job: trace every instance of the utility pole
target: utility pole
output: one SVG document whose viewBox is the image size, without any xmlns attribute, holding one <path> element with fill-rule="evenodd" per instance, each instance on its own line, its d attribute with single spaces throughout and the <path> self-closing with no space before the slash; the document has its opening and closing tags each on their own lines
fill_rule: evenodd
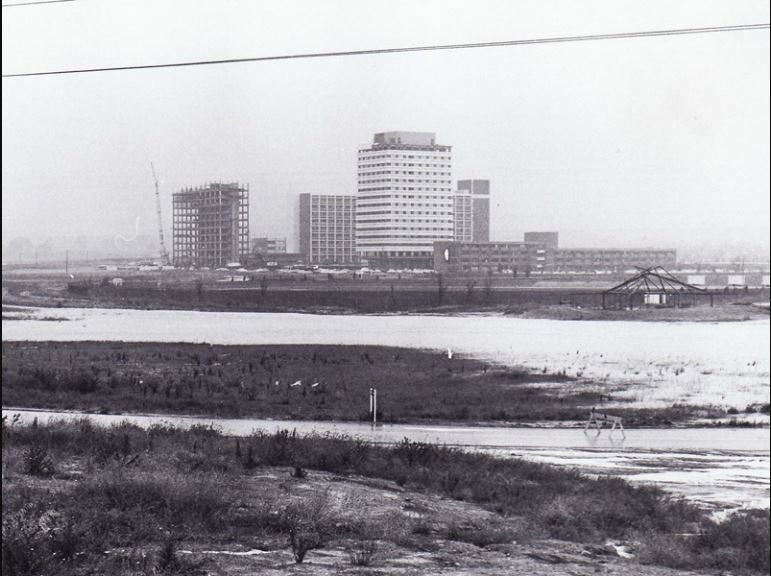
<svg viewBox="0 0 771 576">
<path fill-rule="evenodd" d="M 372 426 L 374 427 L 377 423 L 377 390 L 374 388 L 370 388 L 370 410 L 372 417 Z"/>
</svg>

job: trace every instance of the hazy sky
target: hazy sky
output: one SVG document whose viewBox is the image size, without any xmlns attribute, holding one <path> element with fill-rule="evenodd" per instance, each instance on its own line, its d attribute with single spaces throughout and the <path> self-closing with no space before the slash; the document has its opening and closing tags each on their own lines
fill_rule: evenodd
<svg viewBox="0 0 771 576">
<path fill-rule="evenodd" d="M 259 63 L 2 80 L 2 233 L 4 242 L 22 234 L 39 241 L 49 235 L 132 234 L 138 217 L 140 234 L 156 234 L 155 201 L 150 162 L 154 163 L 160 179 L 166 227 L 170 228 L 172 191 L 214 180 L 248 182 L 252 201 L 251 234 L 293 236 L 298 193 L 356 193 L 356 149 L 381 130 L 436 131 L 438 143 L 453 145 L 454 178 L 489 178 L 493 195 L 492 236 L 499 239 L 519 239 L 524 230 L 560 230 L 563 245 L 688 246 L 699 242 L 769 244 L 769 30 L 731 33 Z M 556 36 L 769 22 L 768 1 L 618 1 L 346 1 L 80 0 L 68 3 L 3 9 L 3 73 L 402 46 L 492 41 Z"/>
</svg>

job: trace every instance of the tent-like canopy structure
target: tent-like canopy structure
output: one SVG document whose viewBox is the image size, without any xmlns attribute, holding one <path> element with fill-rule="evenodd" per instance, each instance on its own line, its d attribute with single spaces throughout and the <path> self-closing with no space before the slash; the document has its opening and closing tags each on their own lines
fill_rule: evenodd
<svg viewBox="0 0 771 576">
<path fill-rule="evenodd" d="M 658 265 L 657 267 L 639 269 L 639 272 L 632 277 L 604 292 L 608 294 L 659 293 L 657 294 L 692 292 L 705 293 L 705 289 L 689 284 L 680 280 Z"/>
<path fill-rule="evenodd" d="M 678 306 L 695 304 L 697 295 L 709 294 L 707 290 L 687 283 L 675 277 L 660 266 L 648 268 L 639 268 L 637 273 L 623 282 L 607 290 L 602 293 L 602 305 L 605 309 L 609 300 L 617 304 L 627 305 L 632 309 L 636 304 L 662 306 Z M 712 298 L 710 293 L 710 305 L 712 303 Z"/>
</svg>

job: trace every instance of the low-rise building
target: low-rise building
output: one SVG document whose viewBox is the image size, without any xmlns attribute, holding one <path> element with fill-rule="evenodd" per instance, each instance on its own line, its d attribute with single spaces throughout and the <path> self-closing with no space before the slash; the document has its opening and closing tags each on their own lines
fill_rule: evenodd
<svg viewBox="0 0 771 576">
<path fill-rule="evenodd" d="M 558 248 L 558 232 L 527 232 L 524 241 L 490 242 L 436 242 L 434 246 L 434 267 L 436 271 L 453 273 L 508 272 L 517 274 L 544 273 L 618 273 L 640 268 L 659 266 L 666 268 L 674 268 L 676 263 L 676 250 L 647 248 L 639 249 L 608 249 Z"/>
<path fill-rule="evenodd" d="M 657 266 L 661 266 L 665 268 L 674 268 L 676 264 L 676 249 L 659 249 L 651 248 L 635 249 L 573 248 L 567 249 L 561 248 L 553 251 L 553 261 L 550 266 L 551 270 L 557 272 L 622 272 L 632 270 L 636 268 L 647 268 Z"/>
<path fill-rule="evenodd" d="M 544 271 L 546 264 L 546 250 L 544 245 L 540 243 L 514 242 L 435 242 L 434 247 L 434 268 L 437 272 L 448 273 L 504 273 L 528 275 L 535 271 Z"/>
<path fill-rule="evenodd" d="M 287 242 L 286 238 L 268 237 L 259 237 L 251 239 L 251 248 L 252 254 L 259 254 L 263 255 L 270 254 L 279 254 L 287 252 Z"/>
</svg>

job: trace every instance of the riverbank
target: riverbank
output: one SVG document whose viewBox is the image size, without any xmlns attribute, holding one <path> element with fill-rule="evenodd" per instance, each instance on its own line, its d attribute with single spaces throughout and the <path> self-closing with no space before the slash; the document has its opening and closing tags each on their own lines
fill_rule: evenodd
<svg viewBox="0 0 771 576">
<path fill-rule="evenodd" d="M 695 570 L 700 574 L 729 570 L 738 575 L 768 572 L 768 511 L 739 513 L 718 525 L 691 504 L 671 499 L 655 488 L 631 486 L 614 478 L 592 479 L 577 473 L 519 460 L 505 460 L 407 441 L 389 448 L 332 436 L 303 437 L 284 432 L 233 439 L 204 426 L 185 431 L 159 425 L 146 430 L 125 424 L 104 430 L 85 421 L 24 426 L 3 420 L 3 570 L 29 562 L 34 573 L 80 574 L 87 570 L 122 575 L 164 570 L 168 573 L 360 574 L 425 575 L 444 573 L 486 575 L 542 573 L 587 576 L 597 573 L 666 576 L 693 574 L 670 569 Z"/>
<path fill-rule="evenodd" d="M 515 282 L 497 278 L 489 288 L 481 288 L 486 283 L 460 278 L 444 278 L 440 289 L 435 276 L 355 280 L 338 278 L 326 279 L 304 276 L 273 274 L 260 281 L 242 281 L 242 275 L 226 276 L 239 282 L 222 281 L 227 277 L 211 272 L 197 275 L 187 272 L 177 271 L 168 275 L 124 274 L 118 286 L 111 283 L 111 277 L 92 272 L 75 280 L 62 276 L 12 275 L 3 279 L 3 304 L 9 306 L 211 311 L 228 312 L 264 312 L 318 314 L 429 314 L 452 315 L 466 314 L 513 315 L 528 318 L 567 320 L 591 320 L 656 322 L 731 322 L 767 318 L 769 311 L 752 304 L 769 301 L 769 289 L 714 291 L 681 308 L 655 307 L 602 309 L 601 291 L 614 285 L 614 281 L 568 280 L 541 283 L 535 279 L 520 279 Z"/>
<path fill-rule="evenodd" d="M 192 415 L 233 418 L 267 418 L 297 420 L 370 421 L 369 388 L 378 389 L 378 421 L 386 423 L 438 423 L 511 425 L 576 423 L 585 421 L 590 409 L 614 401 L 613 388 L 562 373 L 536 372 L 504 366 L 455 354 L 376 346 L 281 345 L 239 346 L 180 344 L 83 342 L 3 342 L 2 406 L 9 407 L 72 410 L 103 413 L 142 413 Z M 748 418 L 768 414 L 768 404 L 749 405 L 741 412 L 714 406 L 680 405 L 665 407 L 641 407 L 621 402 L 612 411 L 623 418 L 626 427 L 686 425 L 697 419 L 739 425 Z"/>
</svg>

